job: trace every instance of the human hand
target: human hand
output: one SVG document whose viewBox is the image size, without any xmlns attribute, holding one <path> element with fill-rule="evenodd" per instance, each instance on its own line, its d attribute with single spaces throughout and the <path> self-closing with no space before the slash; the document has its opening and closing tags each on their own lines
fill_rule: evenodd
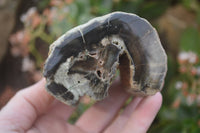
<svg viewBox="0 0 200 133">
<path fill-rule="evenodd" d="M 110 96 L 99 102 L 98 102 L 88 109 L 77 121 L 74 125 L 67 123 L 67 119 L 68 119 L 75 109 L 75 107 L 71 107 L 64 104 L 56 100 L 50 95 L 46 92 L 45 87 L 45 81 L 44 79 L 32 86 L 22 90 L 18 92 L 0 112 L 0 133 L 21 133 L 25 132 L 30 133 L 92 133 L 130 133 L 134 132 L 139 133 L 143 133 L 147 131 L 157 113 L 160 108 L 162 101 L 162 97 L 160 92 L 153 96 L 149 96 L 144 98 L 138 97 L 133 98 L 132 102 L 128 105 L 126 107 L 123 112 L 119 114 L 121 108 L 129 96 L 122 88 L 119 83 L 114 83 L 110 89 Z"/>
</svg>

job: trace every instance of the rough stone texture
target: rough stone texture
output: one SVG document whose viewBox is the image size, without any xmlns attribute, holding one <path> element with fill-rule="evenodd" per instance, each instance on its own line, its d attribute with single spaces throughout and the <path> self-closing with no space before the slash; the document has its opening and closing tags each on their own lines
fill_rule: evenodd
<svg viewBox="0 0 200 133">
<path fill-rule="evenodd" d="M 96 100 L 101 100 L 106 97 L 113 78 L 116 71 L 119 66 L 121 81 L 127 91 L 132 94 L 142 96 L 152 95 L 161 90 L 163 86 L 164 80 L 167 70 L 167 56 L 160 42 L 157 32 L 148 21 L 134 14 L 119 12 L 114 12 L 101 17 L 95 18 L 84 24 L 74 28 L 67 32 L 63 35 L 51 45 L 49 55 L 44 67 L 44 75 L 47 80 L 47 91 L 49 92 L 58 99 L 67 104 L 73 105 L 78 103 L 80 96 L 87 95 Z"/>
</svg>

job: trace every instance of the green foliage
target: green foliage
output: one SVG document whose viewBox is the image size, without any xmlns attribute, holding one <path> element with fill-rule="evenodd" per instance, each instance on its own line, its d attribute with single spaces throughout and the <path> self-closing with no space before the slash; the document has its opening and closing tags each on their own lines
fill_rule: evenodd
<svg viewBox="0 0 200 133">
<path fill-rule="evenodd" d="M 172 75 L 173 78 L 169 79 L 167 77 L 167 85 L 166 83 L 167 90 L 165 89 L 163 93 L 164 95 L 163 105 L 158 116 L 158 120 L 156 124 L 153 125 L 149 132 L 155 133 L 154 132 L 166 133 L 170 132 L 174 133 L 178 132 L 185 133 L 191 132 L 194 133 L 198 133 L 200 130 L 199 126 L 200 118 L 200 83 L 200 74 L 197 69 L 200 69 L 200 63 L 198 60 L 200 56 L 199 57 L 196 53 L 189 51 L 191 52 L 180 52 L 180 53 L 177 60 L 178 66 L 178 71 L 173 75 L 171 69 L 173 69 L 173 63 L 169 57 L 169 70 L 168 76 Z"/>
<path fill-rule="evenodd" d="M 47 4 L 48 6 L 51 0 L 41 0 L 43 1 L 39 2 L 37 6 L 39 11 L 40 11 L 44 10 L 47 6 Z"/>
<path fill-rule="evenodd" d="M 163 133 L 198 133 L 200 130 L 198 124 L 198 122 L 200 118 L 199 109 L 198 109 L 196 104 L 190 106 L 186 105 L 185 106 L 183 102 L 179 108 L 175 108 L 163 107 L 162 108 L 159 114 L 159 119 L 160 117 L 158 124 L 154 125 L 155 126 L 151 128 L 149 132 L 156 133 L 156 132 Z"/>
<path fill-rule="evenodd" d="M 165 11 L 168 6 L 168 2 L 166 1 L 163 2 L 159 1 L 151 1 L 153 2 L 149 2 L 142 4 L 144 5 L 141 5 L 139 9 L 140 9 L 138 12 L 139 15 L 142 16 L 147 19 L 153 19 L 158 17 L 162 15 Z"/>
<path fill-rule="evenodd" d="M 153 1 L 141 0 L 129 0 L 125 1 L 121 0 L 119 2 L 114 4 L 113 6 L 113 10 L 116 11 L 123 11 L 133 13 L 135 13 L 145 18 L 151 20 L 149 19 L 154 19 L 158 17 L 164 13 L 166 9 L 169 5 L 169 1 L 161 1 L 157 0 Z"/>
<path fill-rule="evenodd" d="M 200 56 L 200 34 L 197 28 L 190 27 L 186 29 L 185 29 L 183 33 L 182 34 L 180 42 L 180 46 L 181 50 L 186 51 L 193 51 L 199 54 Z"/>
<path fill-rule="evenodd" d="M 103 15 L 108 13 L 111 12 L 112 12 L 112 8 L 113 4 L 112 0 L 90 0 L 91 9 L 91 13 L 95 14 L 97 16 Z"/>
<path fill-rule="evenodd" d="M 94 0 L 96 1 L 90 0 L 85 0 L 87 1 L 79 0 L 75 0 L 73 3 L 69 4 L 63 3 L 62 7 L 54 7 L 54 9 L 56 13 L 56 19 L 54 19 L 52 20 L 52 24 L 49 28 L 52 34 L 53 32 L 57 38 L 59 36 L 61 35 L 72 28 L 76 26 L 84 23 L 97 16 L 106 14 L 110 12 L 111 12 L 112 6 L 112 1 L 110 0 L 103 0 L 105 1 L 99 0 Z M 63 18 L 59 21 L 58 20 L 59 18 Z"/>
<path fill-rule="evenodd" d="M 149 131 L 151 133 L 159 132 L 160 133 L 200 133 L 200 98 L 199 100 L 200 92 L 200 73 L 199 75 L 200 64 L 199 60 L 200 58 L 200 32 L 198 28 L 200 26 L 198 25 L 195 27 L 190 26 L 185 28 L 181 35 L 180 40 L 180 51 L 178 55 L 178 59 L 174 60 L 169 54 L 168 57 L 168 73 L 166 79 L 166 83 L 163 92 L 164 101 L 163 99 L 163 105 L 160 111 L 156 120 L 155 124 L 153 124 Z M 181 3 L 183 5 L 189 10 L 187 11 L 192 11 L 196 17 L 196 24 L 199 24 L 200 20 L 200 8 L 197 0 L 182 0 Z"/>
<path fill-rule="evenodd" d="M 198 0 L 182 0 L 182 4 L 187 8 L 191 10 L 198 11 L 199 10 L 199 6 L 200 6 L 198 2 Z"/>
</svg>

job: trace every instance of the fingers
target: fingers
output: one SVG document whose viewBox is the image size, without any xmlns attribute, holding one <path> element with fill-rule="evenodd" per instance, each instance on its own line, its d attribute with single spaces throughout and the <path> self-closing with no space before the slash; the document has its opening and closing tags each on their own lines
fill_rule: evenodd
<svg viewBox="0 0 200 133">
<path fill-rule="evenodd" d="M 128 113 L 127 115 L 130 115 L 129 119 L 126 124 L 123 130 L 122 129 L 122 133 L 132 133 L 133 131 L 139 133 L 145 133 L 148 129 L 155 117 L 161 106 L 162 102 L 162 95 L 159 93 L 157 93 L 157 94 L 153 96 L 149 96 L 145 98 L 142 100 L 131 114 Z"/>
<path fill-rule="evenodd" d="M 11 123 L 12 124 L 12 128 L 19 128 L 15 130 L 22 129 L 27 129 L 31 126 L 32 122 L 36 120 L 37 116 L 42 114 L 45 113 L 51 103 L 55 99 L 47 93 L 45 89 L 45 81 L 44 79 L 32 86 L 23 90 L 19 91 L 9 102 L 2 110 L 0 114 L 0 119 L 5 122 Z"/>
<path fill-rule="evenodd" d="M 66 121 L 61 121 L 59 118 L 52 116 L 53 117 L 45 116 L 41 118 L 39 122 L 38 120 L 37 123 L 32 127 L 28 130 L 27 129 L 26 133 L 85 133 L 82 130 L 72 125 L 67 123 Z"/>
<path fill-rule="evenodd" d="M 49 109 L 48 114 L 45 115 L 48 115 L 50 117 L 55 117 L 65 121 L 69 118 L 75 109 L 75 107 L 71 107 L 63 103 L 58 101 L 59 100 L 55 100 L 53 104 Z"/>
<path fill-rule="evenodd" d="M 119 132 L 123 129 L 127 122 L 130 118 L 131 115 L 142 99 L 142 97 L 135 97 L 131 102 L 118 117 L 112 122 L 104 132 L 107 133 L 115 133 Z"/>
<path fill-rule="evenodd" d="M 42 79 L 42 80 L 35 84 L 25 89 L 18 93 L 18 96 L 25 99 L 35 110 L 38 115 L 44 114 L 48 109 L 50 105 L 51 105 L 54 100 L 54 98 L 48 93 L 47 92 L 45 88 L 45 83 L 46 83 L 45 79 Z"/>
<path fill-rule="evenodd" d="M 120 109 L 121 107 L 127 99 L 128 97 L 128 95 L 123 89 L 120 85 L 121 84 L 117 83 L 111 86 L 113 87 L 110 88 L 111 92 L 109 94 L 111 95 L 102 101 L 97 103 L 85 112 L 79 119 L 76 123 L 75 125 L 77 126 L 86 132 L 90 132 L 94 133 L 97 132 L 101 132 L 113 119 L 116 115 Z"/>
</svg>

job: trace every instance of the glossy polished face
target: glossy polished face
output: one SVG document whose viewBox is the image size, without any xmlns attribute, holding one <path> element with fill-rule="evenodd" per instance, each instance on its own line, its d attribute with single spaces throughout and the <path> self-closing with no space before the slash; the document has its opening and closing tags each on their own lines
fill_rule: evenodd
<svg viewBox="0 0 200 133">
<path fill-rule="evenodd" d="M 120 68 L 121 82 L 127 87 L 125 87 L 130 93 L 140 95 L 151 95 L 161 90 L 167 70 L 167 60 L 166 55 L 161 45 L 156 31 L 147 21 L 135 15 L 121 12 L 116 12 L 100 17 L 96 18 L 83 25 L 77 27 L 69 31 L 52 44 L 50 53 L 44 67 L 44 75 L 47 80 L 47 90 L 58 99 L 68 104 L 72 105 L 78 102 L 80 97 L 86 94 L 93 98 L 93 99 L 100 100 L 107 96 L 107 92 L 117 69 Z"/>
</svg>

